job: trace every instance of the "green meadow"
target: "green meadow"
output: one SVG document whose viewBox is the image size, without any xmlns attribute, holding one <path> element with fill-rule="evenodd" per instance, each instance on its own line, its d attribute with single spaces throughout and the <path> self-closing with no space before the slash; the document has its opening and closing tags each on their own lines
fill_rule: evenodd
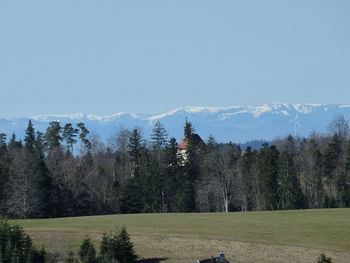
<svg viewBox="0 0 350 263">
<path fill-rule="evenodd" d="M 286 249 L 287 255 L 290 248 L 298 248 L 305 254 L 311 253 L 315 256 L 319 251 L 336 255 L 342 255 L 346 258 L 347 253 L 350 253 L 350 209 L 320 209 L 318 210 L 299 210 L 289 211 L 229 213 L 153 214 L 110 215 L 66 218 L 23 220 L 16 220 L 10 221 L 21 225 L 31 235 L 36 243 L 44 245 L 48 250 L 62 256 L 72 250 L 76 251 L 82 238 L 89 236 L 97 241 L 103 233 L 117 231 L 121 226 L 125 226 L 135 242 L 136 251 L 144 258 L 164 258 L 164 262 L 191 262 L 206 252 L 215 253 L 214 247 L 218 249 L 225 246 L 227 253 L 232 253 L 231 258 L 235 258 L 242 253 L 239 249 L 247 244 L 263 251 L 267 249 Z M 188 251 L 181 247 L 182 242 L 192 244 L 193 249 Z M 290 261 L 282 259 L 275 262 L 293 262 L 293 251 Z M 269 262 L 268 259 L 261 258 L 258 262 Z M 247 262 L 242 254 L 241 262 Z M 252 253 L 256 252 L 253 247 Z"/>
</svg>

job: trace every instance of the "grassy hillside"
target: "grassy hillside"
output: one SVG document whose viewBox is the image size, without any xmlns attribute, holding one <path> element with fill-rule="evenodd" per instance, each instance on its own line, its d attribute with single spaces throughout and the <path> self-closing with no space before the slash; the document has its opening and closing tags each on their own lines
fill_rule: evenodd
<svg viewBox="0 0 350 263">
<path fill-rule="evenodd" d="M 322 210 L 309 210 L 266 212 L 191 214 L 150 214 L 97 216 L 68 218 L 31 220 L 19 220 L 13 221 L 24 227 L 34 238 L 38 242 L 44 244 L 49 250 L 65 254 L 71 249 L 76 249 L 80 240 L 87 235 L 97 240 L 103 232 L 109 232 L 115 230 L 124 225 L 135 241 L 137 253 L 146 258 L 169 258 L 163 262 L 191 262 L 195 259 L 215 255 L 219 250 L 224 249 L 229 258 L 237 262 L 316 262 L 317 255 L 322 252 L 332 256 L 339 262 L 350 262 L 350 219 L 350 209 L 324 209 Z"/>
</svg>

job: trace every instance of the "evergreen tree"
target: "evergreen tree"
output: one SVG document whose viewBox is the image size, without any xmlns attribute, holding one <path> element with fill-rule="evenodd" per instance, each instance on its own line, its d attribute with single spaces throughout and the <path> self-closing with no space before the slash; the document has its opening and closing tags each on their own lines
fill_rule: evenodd
<svg viewBox="0 0 350 263">
<path fill-rule="evenodd" d="M 99 261 L 101 263 L 107 263 L 112 262 L 114 263 L 116 259 L 115 246 L 115 241 L 113 237 L 104 233 L 102 237 L 101 244 L 100 242 Z"/>
<path fill-rule="evenodd" d="M 283 152 L 280 156 L 279 161 L 279 193 L 281 204 L 281 209 L 298 209 L 303 208 L 302 201 L 302 194 L 299 180 L 296 174 L 296 172 L 292 153 L 287 152 Z"/>
<path fill-rule="evenodd" d="M 167 133 L 165 129 L 161 123 L 157 121 L 153 130 L 153 134 L 151 135 L 152 143 L 152 151 L 148 152 L 149 157 L 149 161 L 145 173 L 148 184 L 148 188 L 147 205 L 153 212 L 166 212 L 166 200 L 168 189 L 166 185 L 167 178 L 167 174 L 165 160 L 165 150 L 167 146 Z"/>
<path fill-rule="evenodd" d="M 94 246 L 90 238 L 85 238 L 82 242 L 80 246 L 79 253 L 79 255 L 81 263 L 96 263 L 97 261 L 96 255 L 96 251 Z"/>
<path fill-rule="evenodd" d="M 142 200 L 143 204 L 143 212 L 162 212 L 162 196 L 164 177 L 163 163 L 159 163 L 162 158 L 155 158 L 155 155 L 152 155 L 150 151 L 143 146 L 141 153 L 139 161 L 139 171 L 140 177 L 137 179 L 140 180 L 140 185 L 142 185 L 142 190 L 143 196 Z"/>
<path fill-rule="evenodd" d="M 117 258 L 120 263 L 131 263 L 136 262 L 136 261 L 138 257 L 135 252 L 133 243 L 132 242 L 129 235 L 126 230 L 123 226 L 117 238 L 116 242 L 117 248 L 118 246 L 117 253 Z"/>
<path fill-rule="evenodd" d="M 29 121 L 24 140 L 25 142 L 24 155 L 24 165 L 26 168 L 26 182 L 29 186 L 28 197 L 28 202 L 32 207 L 31 216 L 38 217 L 46 217 L 50 215 L 50 210 L 51 206 L 49 202 L 50 198 L 50 193 L 52 188 L 51 183 L 51 179 L 49 175 L 49 171 L 44 160 L 45 156 L 43 151 L 44 145 L 42 138 L 42 134 L 39 132 L 37 133 L 37 137 L 35 137 L 35 131 L 31 121 Z"/>
<path fill-rule="evenodd" d="M 247 210 L 252 210 L 257 200 L 255 199 L 259 199 L 260 190 L 259 185 L 259 181 L 254 178 L 256 175 L 256 151 L 252 151 L 251 147 L 249 146 L 248 146 L 242 157 L 241 167 L 242 173 L 243 195 L 243 203 L 245 207 L 244 211 Z"/>
<path fill-rule="evenodd" d="M 51 150 L 61 145 L 62 137 L 62 128 L 59 121 L 54 121 L 50 122 L 45 134 L 45 139 L 47 147 Z"/>
<path fill-rule="evenodd" d="M 35 136 L 35 131 L 32 123 L 31 120 L 29 120 L 27 128 L 25 132 L 25 138 L 24 140 L 25 144 L 25 148 L 30 151 L 32 151 L 34 150 Z"/>
<path fill-rule="evenodd" d="M 178 165 L 178 155 L 177 153 L 178 145 L 175 138 L 171 138 L 165 149 L 165 164 L 167 168 L 173 169 L 175 166 L 175 169 Z"/>
<path fill-rule="evenodd" d="M 136 165 L 141 154 L 142 140 L 142 138 L 140 130 L 137 128 L 136 128 L 132 130 L 129 140 L 129 153 L 133 162 L 134 162 Z"/>
<path fill-rule="evenodd" d="M 25 233 L 21 227 L 15 225 L 13 226 L 4 221 L 0 221 L 0 262 L 5 263 L 10 263 L 14 262 L 23 263 L 46 263 L 46 253 L 44 249 L 36 249 L 33 245 L 30 236 Z"/>
<path fill-rule="evenodd" d="M 341 176 L 344 171 L 343 169 L 345 164 L 342 164 L 341 158 L 342 152 L 341 140 L 338 134 L 333 134 L 332 139 L 327 148 L 324 155 L 324 172 L 326 177 L 327 189 L 327 195 L 325 201 L 325 206 L 330 207 L 337 207 L 338 205 L 336 201 L 338 199 L 337 190 L 337 182 Z"/>
<path fill-rule="evenodd" d="M 213 151 L 218 145 L 218 144 L 215 139 L 213 135 L 210 135 L 207 142 L 206 147 L 206 151 L 209 152 Z"/>
<path fill-rule="evenodd" d="M 50 176 L 50 172 L 47 166 L 45 161 L 44 148 L 44 143 L 42 137 L 42 133 L 38 132 L 37 133 L 34 144 L 35 159 L 34 166 L 34 176 L 36 176 L 35 181 L 36 179 L 38 189 L 38 193 L 40 201 L 40 205 L 37 207 L 40 209 L 39 214 L 40 217 L 48 217 L 53 216 L 51 212 L 53 208 L 52 198 L 51 194 L 53 191 L 54 186 L 53 185 L 52 179 Z"/>
<path fill-rule="evenodd" d="M 163 211 L 167 210 L 170 211 L 174 211 L 174 204 L 175 196 L 180 184 L 178 178 L 178 174 L 180 169 L 177 152 L 178 146 L 175 138 L 171 138 L 165 149 L 164 158 L 165 171 L 164 178 L 164 185 L 162 196 L 162 206 L 165 205 Z"/>
<path fill-rule="evenodd" d="M 146 170 L 148 160 L 146 151 L 142 145 L 142 139 L 140 130 L 136 128 L 132 130 L 129 139 L 128 147 L 129 149 L 129 154 L 131 162 L 131 177 L 128 181 L 122 188 L 120 196 L 121 205 L 120 208 L 123 213 L 139 213 L 143 211 L 145 203 L 145 191 L 144 187 L 145 185 L 144 174 Z"/>
<path fill-rule="evenodd" d="M 144 205 L 143 198 L 144 200 L 142 184 L 139 178 L 140 177 L 133 177 L 128 180 L 128 181 L 122 188 L 120 196 L 120 203 L 121 201 L 120 209 L 122 213 L 139 213 L 143 211 Z"/>
<path fill-rule="evenodd" d="M 82 146 L 84 145 L 87 150 L 89 151 L 91 148 L 91 143 L 88 138 L 89 133 L 90 133 L 88 129 L 86 128 L 84 123 L 78 123 L 77 125 L 80 131 L 79 133 L 79 137 L 81 141 L 81 147 L 80 151 L 82 155 Z"/>
<path fill-rule="evenodd" d="M 72 124 L 70 123 L 68 123 L 64 125 L 62 137 L 66 142 L 67 148 L 72 154 L 73 152 L 73 145 L 77 142 L 76 137 L 78 136 L 79 130 L 80 129 L 73 128 Z"/>
<path fill-rule="evenodd" d="M 96 202 L 95 204 L 96 199 L 93 195 L 93 192 L 91 191 L 91 187 L 89 183 L 89 174 L 94 172 L 95 167 L 94 166 L 94 160 L 92 155 L 88 152 L 85 156 L 82 157 L 80 162 L 75 172 L 76 173 L 76 177 L 79 182 L 79 186 L 75 189 L 74 196 L 74 200 L 75 200 L 73 208 L 75 214 L 80 216 L 87 215 L 93 215 L 96 208 Z"/>
<path fill-rule="evenodd" d="M 187 118 L 184 126 L 184 137 L 190 139 L 195 130 L 193 126 L 192 127 L 192 123 L 187 121 Z"/>
<path fill-rule="evenodd" d="M 167 142 L 167 137 L 168 135 L 163 125 L 160 121 L 157 121 L 154 126 L 152 136 L 151 134 L 152 143 L 153 147 L 159 149 L 163 149 L 165 146 Z"/>
<path fill-rule="evenodd" d="M 260 173 L 262 180 L 262 186 L 265 203 L 265 208 L 269 210 L 274 210 L 279 208 L 278 182 L 279 168 L 278 164 L 279 158 L 279 153 L 275 145 L 269 147 L 266 145 L 264 145 L 259 154 L 259 165 Z"/>
<path fill-rule="evenodd" d="M 134 247 L 129 235 L 123 226 L 118 233 L 114 234 L 103 234 L 102 239 L 100 244 L 99 263 L 131 263 L 136 262 L 138 257 L 135 252 Z"/>
<path fill-rule="evenodd" d="M 324 166 L 323 157 L 321 151 L 320 146 L 317 140 L 313 134 L 310 139 L 303 141 L 301 145 L 301 150 L 298 155 L 297 159 L 299 160 L 298 164 L 297 164 L 300 170 L 299 172 L 302 182 L 303 187 L 302 190 L 305 196 L 308 208 L 318 208 L 322 207 L 323 203 L 324 196 L 323 185 Z"/>
</svg>

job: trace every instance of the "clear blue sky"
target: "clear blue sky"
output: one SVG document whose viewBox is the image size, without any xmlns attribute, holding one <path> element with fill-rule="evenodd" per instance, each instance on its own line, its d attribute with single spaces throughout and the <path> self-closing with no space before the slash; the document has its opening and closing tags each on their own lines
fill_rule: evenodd
<svg viewBox="0 0 350 263">
<path fill-rule="evenodd" d="M 31 116 L 44 113 L 57 114 L 81 112 L 99 114 L 108 114 L 121 111 L 131 111 L 139 113 L 159 113 L 180 106 L 208 106 L 253 105 L 274 102 L 301 103 L 350 103 L 350 1 L 346 0 L 250 1 L 158 0 L 121 1 L 111 0 L 83 0 L 35 1 L 0 0 L 0 117 Z"/>
</svg>

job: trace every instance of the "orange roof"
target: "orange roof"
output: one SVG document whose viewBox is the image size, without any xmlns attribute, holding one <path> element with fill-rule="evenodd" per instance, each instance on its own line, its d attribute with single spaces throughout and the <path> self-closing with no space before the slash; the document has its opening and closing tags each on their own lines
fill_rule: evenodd
<svg viewBox="0 0 350 263">
<path fill-rule="evenodd" d="M 178 146 L 178 149 L 182 150 L 186 150 L 188 147 L 188 139 L 186 138 L 184 138 L 180 143 Z"/>
</svg>

